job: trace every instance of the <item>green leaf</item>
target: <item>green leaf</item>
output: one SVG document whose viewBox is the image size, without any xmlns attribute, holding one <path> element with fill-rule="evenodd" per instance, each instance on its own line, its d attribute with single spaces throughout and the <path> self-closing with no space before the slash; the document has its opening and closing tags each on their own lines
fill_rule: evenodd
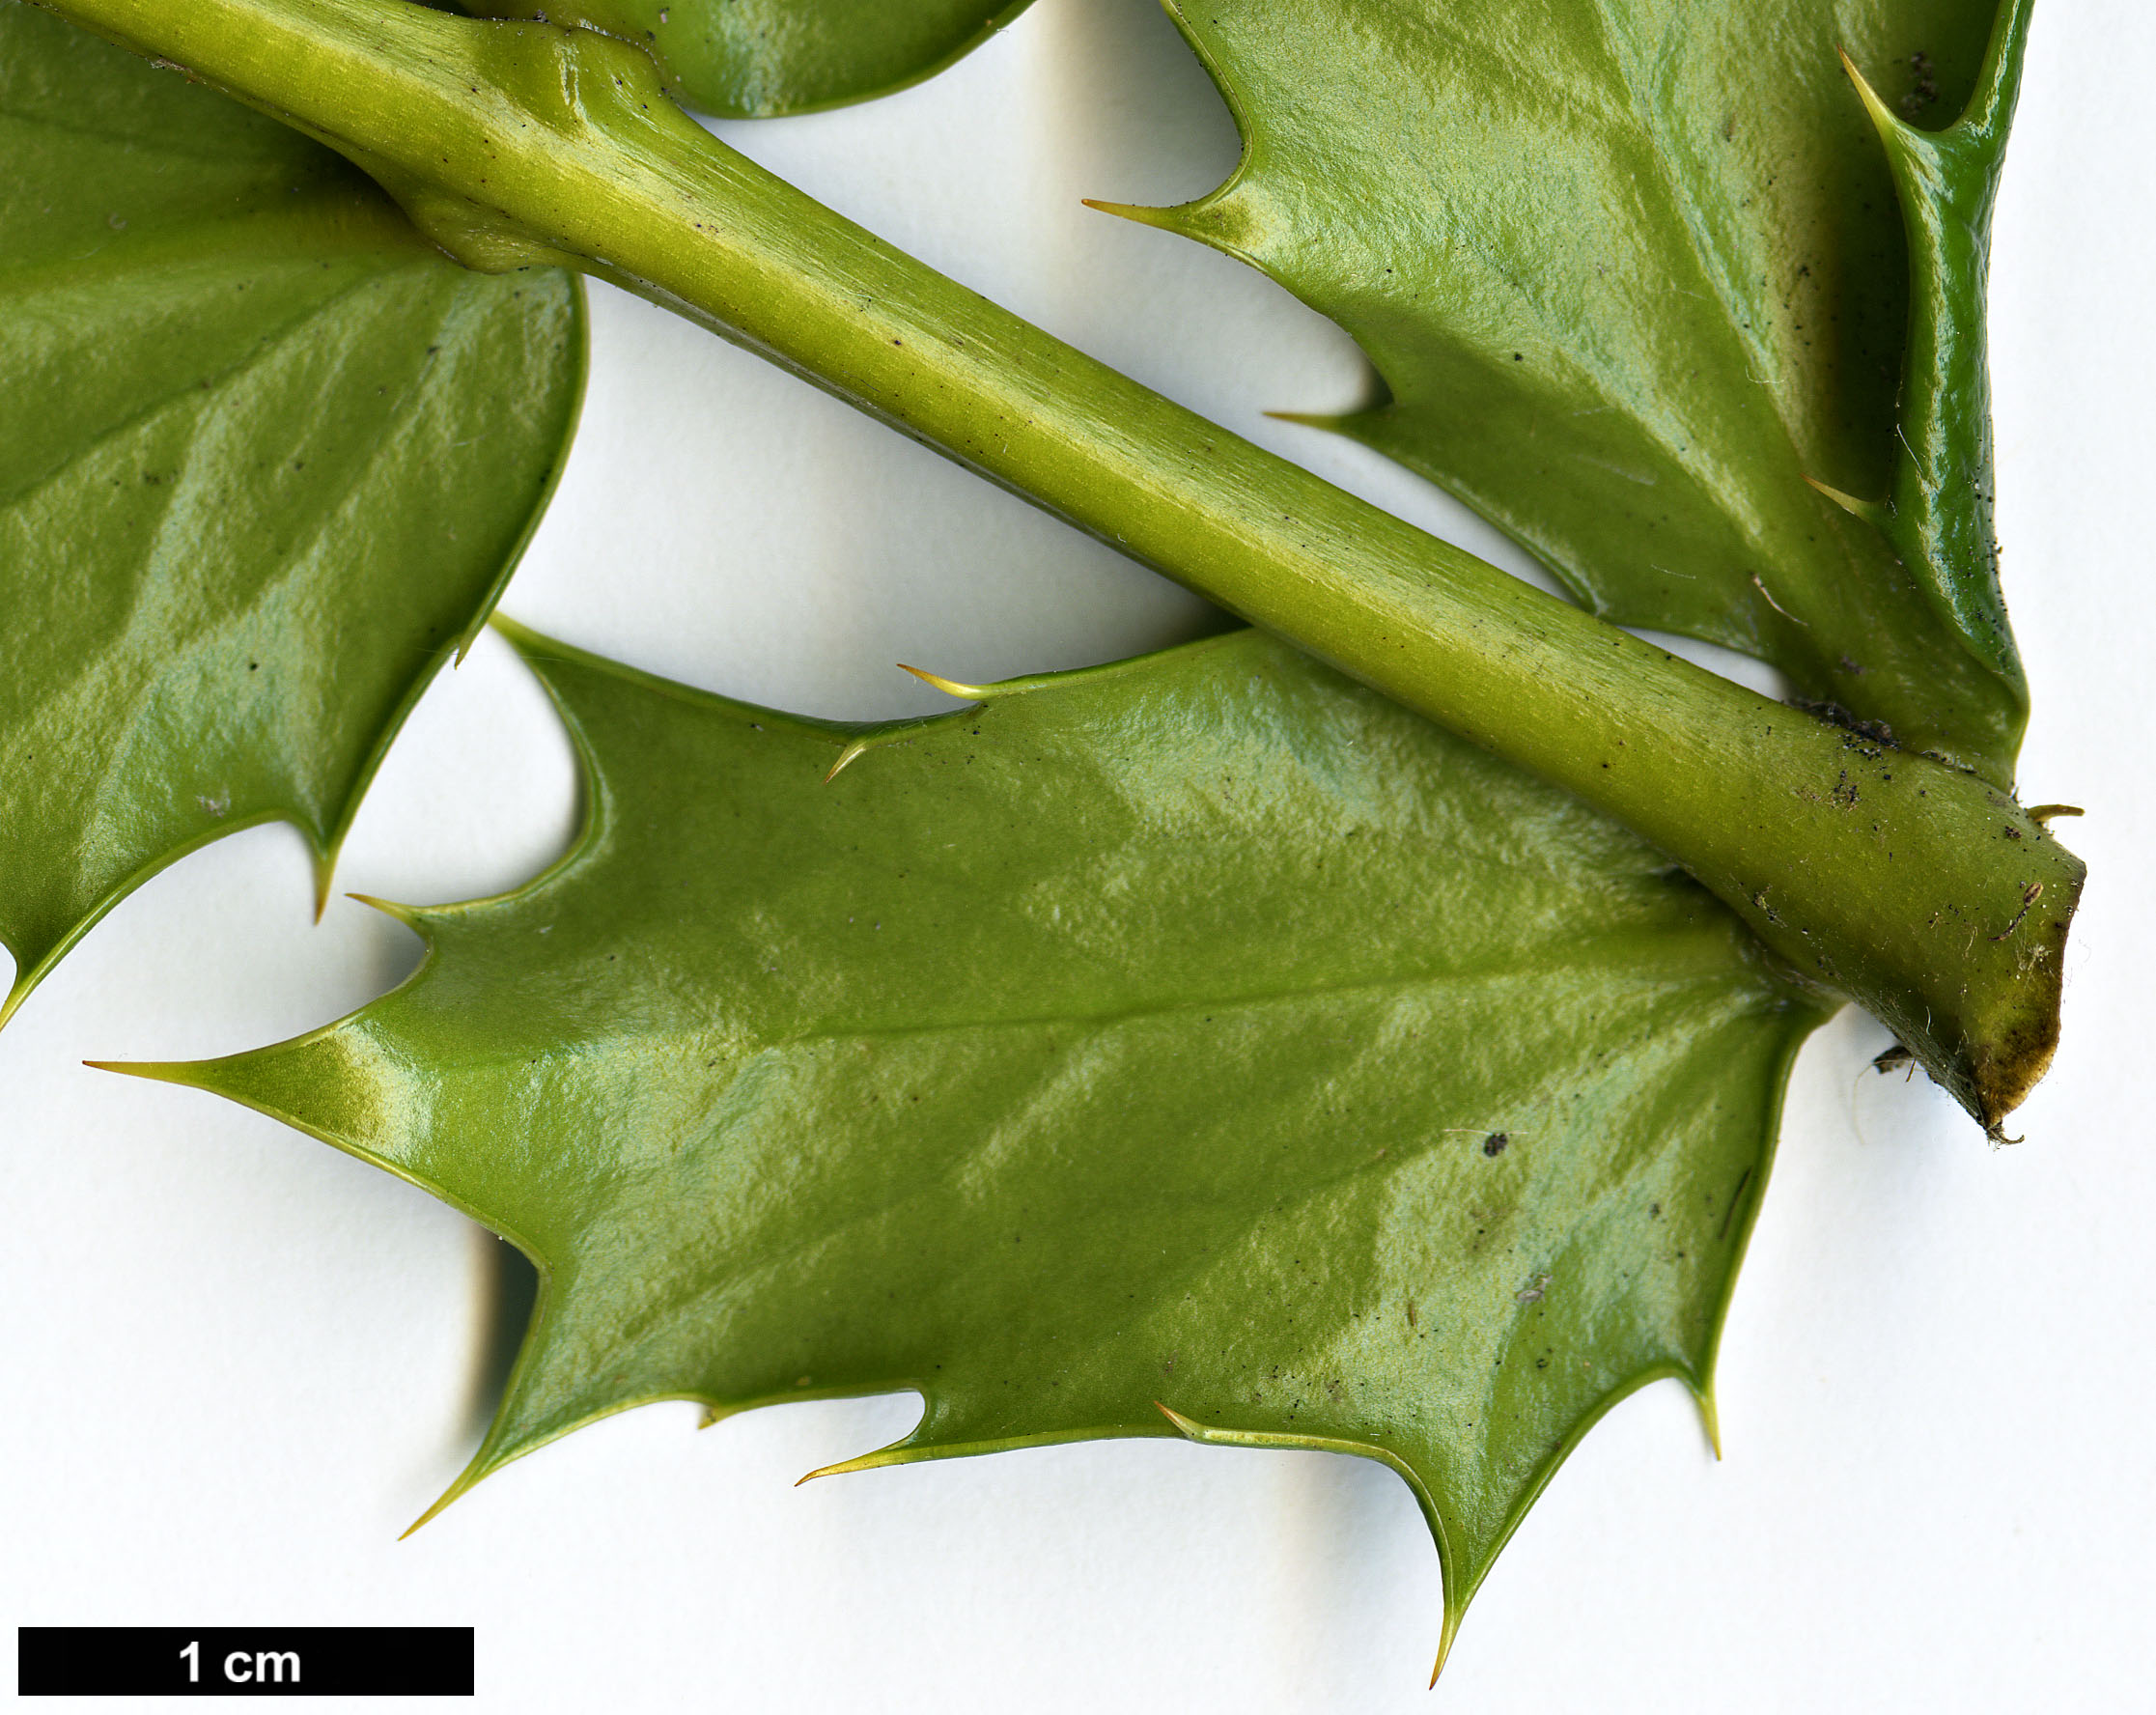
<svg viewBox="0 0 2156 1715">
<path fill-rule="evenodd" d="M 1181 210 L 1125 211 L 1206 241 L 1260 267 L 1355 335 L 1379 367 L 1390 396 L 1370 409 L 1327 421 L 1444 485 L 1519 538 L 1599 614 L 1716 642 L 1775 662 L 1808 695 L 1887 723 L 1907 748 L 1936 751 L 2005 783 L 2026 717 L 2026 692 L 1998 590 L 1982 319 L 1989 219 L 2026 34 L 2028 0 L 2010 0 L 1994 27 L 1993 0 L 1773 0 L 1737 8 L 1699 0 L 1266 0 L 1194 7 L 1169 3 L 1238 114 L 1246 154 L 1227 184 Z M 1844 47 L 1869 85 L 1862 99 L 1836 55 Z"/>
<path fill-rule="evenodd" d="M 722 117 L 768 117 L 832 107 L 889 93 L 926 79 L 968 53 L 1023 11 L 1029 0 L 569 0 L 569 4 L 534 4 L 534 0 L 458 0 L 468 13 L 496 17 L 534 17 L 603 31 L 645 46 L 658 61 L 667 88 L 689 106 Z"/>
<path fill-rule="evenodd" d="M 1399 1470 L 1426 1509 L 1444 1563 L 1449 1628 L 1531 1499 L 1600 1411 L 1652 1376 L 1678 1375 L 1705 1397 L 1718 1327 L 1763 1181 L 1790 1056 L 1822 1013 L 1770 974 L 1738 919 L 1642 843 L 1573 801 L 1259 633 L 1246 631 L 1130 663 L 985 689 L 971 711 L 867 729 L 809 721 L 700 694 L 521 633 L 586 760 L 588 827 L 555 871 L 497 901 L 401 913 L 432 949 L 412 980 L 346 1021 L 281 1046 L 210 1063 L 131 1069 L 225 1093 L 418 1183 L 517 1242 L 542 1269 L 542 1300 L 498 1420 L 452 1496 L 510 1460 L 605 1413 L 686 1395 L 721 1414 L 772 1400 L 918 1389 L 926 1411 L 912 1434 L 854 1468 L 1088 1437 L 1163 1434 L 1364 1452 Z"/>
<path fill-rule="evenodd" d="M 126 892 L 191 848 L 240 826 L 279 817 L 297 824 L 317 853 L 322 882 L 379 757 L 427 683 L 482 623 L 554 485 L 580 400 L 584 352 L 579 287 L 551 270 L 489 279 L 452 265 L 359 172 L 287 128 L 13 0 L 0 0 L 0 937 L 18 965 L 3 1020 L 70 945 Z"/>
<path fill-rule="evenodd" d="M 648 53 L 614 37 L 550 25 L 490 23 L 369 0 L 47 0 L 125 46 L 184 63 L 241 98 L 304 126 L 374 172 L 449 251 L 488 270 L 566 261 L 647 296 L 779 363 L 1512 762 L 1577 793 L 1681 863 L 1790 965 L 1870 1008 L 1990 1131 L 2041 1076 L 2058 1039 L 2060 958 L 2085 869 L 1992 779 L 1880 743 L 1880 734 L 1778 705 L 1543 592 L 1188 412 L 876 239 L 733 152 L 667 99 Z"/>
</svg>

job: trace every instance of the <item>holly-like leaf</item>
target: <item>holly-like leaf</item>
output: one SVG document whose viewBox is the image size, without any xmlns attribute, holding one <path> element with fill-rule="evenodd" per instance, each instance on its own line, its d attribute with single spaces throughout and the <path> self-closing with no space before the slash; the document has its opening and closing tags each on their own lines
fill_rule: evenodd
<svg viewBox="0 0 2156 1715">
<path fill-rule="evenodd" d="M 1899 740 L 2009 781 L 2027 699 L 1998 586 L 1982 317 L 1988 227 L 2027 27 L 2026 1 L 1967 0 L 1233 0 L 1202 7 L 1168 3 L 1236 111 L 1246 153 L 1226 185 L 1179 210 L 1119 210 L 1216 245 L 1268 271 L 1359 340 L 1389 387 L 1382 405 L 1328 422 L 1446 486 L 1531 548 L 1593 610 L 1622 622 L 1687 633 L 1771 661 L 1806 694 L 1887 723 Z"/>
<path fill-rule="evenodd" d="M 722 117 L 768 117 L 832 107 L 893 92 L 929 77 L 968 53 L 1023 11 L 1029 0 L 568 0 L 564 5 L 530 0 L 458 0 L 469 13 L 501 17 L 536 17 L 595 29 L 630 40 L 654 53 L 670 91 L 690 107 Z"/>
<path fill-rule="evenodd" d="M 726 702 L 521 634 L 585 758 L 589 819 L 569 858 L 519 892 L 468 906 L 402 912 L 431 947 L 414 978 L 346 1021 L 277 1047 L 214 1062 L 131 1069 L 224 1093 L 422 1185 L 520 1245 L 543 1272 L 542 1297 L 500 1415 L 455 1492 L 554 1437 L 630 1404 L 686 1395 L 721 1414 L 772 1400 L 918 1389 L 926 1410 L 911 1435 L 849 1469 L 1087 1437 L 1152 1435 L 1342 1449 L 1384 1459 L 1411 1483 L 1438 1537 L 1451 1625 L 1524 1510 L 1599 1412 L 1651 1376 L 1679 1375 L 1705 1397 L 1719 1323 L 1763 1182 L 1789 1059 L 1821 1012 L 1771 974 L 1739 920 L 1643 844 L 1575 801 L 1258 633 L 1245 631 L 1134 662 L 986 689 L 968 712 L 873 728 L 843 727 Z"/>
<path fill-rule="evenodd" d="M 0 0 L 0 938 L 17 962 L 1 1020 L 80 935 L 131 887 L 197 844 L 249 823 L 284 817 L 301 828 L 326 869 L 383 750 L 429 678 L 481 625 L 552 487 L 577 412 L 584 353 L 579 289 L 569 275 L 542 270 L 496 278 L 466 272 L 436 251 L 371 183 L 332 153 L 252 112 L 14 0 Z"/>
</svg>

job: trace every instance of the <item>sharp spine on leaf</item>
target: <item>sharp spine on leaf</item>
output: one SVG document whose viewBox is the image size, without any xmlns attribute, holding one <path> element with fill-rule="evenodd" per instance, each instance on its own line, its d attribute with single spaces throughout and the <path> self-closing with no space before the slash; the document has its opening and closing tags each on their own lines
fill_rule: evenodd
<svg viewBox="0 0 2156 1715">
<path fill-rule="evenodd" d="M 382 913 L 407 927 L 417 931 L 421 928 L 421 918 L 426 914 L 420 909 L 362 893 L 348 891 L 346 897 L 359 904 Z"/>
<path fill-rule="evenodd" d="M 824 784 L 829 784 L 850 765 L 873 746 L 873 739 L 865 737 L 855 739 L 846 745 L 824 777 Z"/>
<path fill-rule="evenodd" d="M 824 777 L 824 784 L 829 784 L 857 759 L 874 749 L 891 744 L 909 741 L 921 726 L 929 722 L 964 717 L 963 712 L 955 711 L 950 714 L 898 720 L 861 732 L 847 743 Z M 963 701 L 978 704 L 1008 689 L 1029 688 L 1025 680 L 983 687 L 964 684 L 902 662 L 896 664 L 900 669 L 943 693 Z"/>
<path fill-rule="evenodd" d="M 1126 204 L 1083 197 L 1083 206 L 1096 211 L 1139 224 L 1180 234 L 1187 232 L 1186 224 L 1177 217 L 1183 212 L 1183 207 L 1156 207 Z"/>
<path fill-rule="evenodd" d="M 322 919 L 331 894 L 341 837 L 340 841 L 332 843 L 328 850 L 313 854 L 313 865 L 315 888 L 314 922 L 319 925 Z"/>
<path fill-rule="evenodd" d="M 1434 1689 L 1441 1675 L 1455 1639 L 1463 1614 L 1447 1600 L 1441 1632 L 1440 1642 L 1428 1686 Z"/>
<path fill-rule="evenodd" d="M 410 1524 L 397 1536 L 400 1542 L 407 1539 L 473 1487 L 480 1478 L 466 1471 Z"/>
<path fill-rule="evenodd" d="M 1815 492 L 1844 511 L 1884 532 L 1892 516 L 1891 500 L 1863 500 L 1807 475 L 1803 480 Z"/>
<path fill-rule="evenodd" d="M 1255 231 L 1245 204 L 1234 199 L 1244 174 L 1241 165 L 1219 188 L 1192 201 L 1168 207 L 1132 205 L 1083 198 L 1084 207 L 1201 243 L 1256 266 Z"/>
<path fill-rule="evenodd" d="M 1185 1439 L 1202 1445 L 1319 1450 L 1371 1458 L 1387 1466 L 1407 1483 L 1423 1513 L 1437 1546 L 1443 1587 L 1443 1621 L 1430 1685 L 1436 1686 L 1472 1590 L 1459 1590 L 1465 1580 L 1455 1561 L 1452 1541 L 1431 1495 L 1416 1473 L 1400 1457 L 1382 1446 L 1337 1438 L 1227 1429 L 1206 1425 L 1155 1399 L 1154 1404 Z"/>
<path fill-rule="evenodd" d="M 1983 1124 L 2011 1110 L 2046 1064 L 2057 1034 L 2058 967 L 2007 956 L 1948 970 L 1933 950 L 1946 908 L 2019 890 L 2030 878 L 1952 830 L 1957 819 L 1990 820 L 1991 803 L 1948 769 L 1903 763 L 1866 787 L 1870 828 L 1887 831 L 1903 861 L 1890 871 L 1874 863 L 1869 835 L 1809 783 L 1840 773 L 1839 740 L 1818 723 L 1774 718 L 1751 693 L 1653 649 L 1173 404 L 882 244 L 736 154 L 665 100 L 649 58 L 629 43 L 589 31 L 500 27 L 416 7 L 383 9 L 355 0 L 45 0 L 54 9 L 141 52 L 181 53 L 231 94 L 335 136 L 366 168 L 439 191 L 412 202 L 429 233 L 466 260 L 500 268 L 566 258 L 766 352 L 1252 622 L 1275 630 L 1418 713 L 1565 788 L 1675 856 L 1785 960 L 1874 1009 Z M 1154 218 L 1249 261 L 1283 239 L 1248 151 L 1221 191 Z M 2045 945 L 2062 947 L 2081 875 L 2077 860 L 2051 849 Z M 1961 632 L 1970 649 L 2022 697 L 2010 643 L 1976 615 Z M 1605 745 L 1627 743 L 1633 767 L 1611 771 L 1591 760 Z M 1927 599 L 1967 619 L 1927 564 Z M 1763 840 L 1735 804 L 1756 802 L 1777 832 Z M 488 110 L 523 116 L 491 130 L 475 119 L 474 95 Z M 2006 79 L 1995 73 L 1984 113 L 2002 115 Z M 1853 896 L 1841 865 L 1862 863 L 1867 884 Z M 1970 600 L 2002 625 L 1996 590 Z M 983 348 L 1025 356 L 984 365 Z M 1189 456 L 1205 447 L 1202 483 Z"/>
<path fill-rule="evenodd" d="M 1359 412 L 1308 412 L 1285 410 L 1268 410 L 1262 414 L 1269 419 L 1336 433 L 1348 433 L 1347 427 Z"/>
<path fill-rule="evenodd" d="M 928 670 L 898 662 L 900 669 L 945 694 L 963 701 L 981 701 L 989 697 L 994 689 L 957 682 Z"/>
<path fill-rule="evenodd" d="M 1723 1459 L 1723 1448 L 1719 1420 L 1719 1411 L 1710 1381 L 1709 1385 L 1696 1391 L 1694 1395 L 1701 1417 L 1703 1429 L 1714 1456 L 1718 1463 Z"/>
</svg>

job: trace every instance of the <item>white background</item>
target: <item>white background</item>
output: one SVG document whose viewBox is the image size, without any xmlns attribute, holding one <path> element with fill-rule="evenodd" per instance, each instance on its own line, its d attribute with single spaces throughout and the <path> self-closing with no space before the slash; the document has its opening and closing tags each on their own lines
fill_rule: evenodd
<svg viewBox="0 0 2156 1715">
<path fill-rule="evenodd" d="M 417 943 L 390 920 L 341 899 L 311 927 L 307 861 L 290 829 L 249 830 L 189 858 L 114 912 L 0 1034 L 0 1291 L 8 1333 L 0 1441 L 0 1623 L 456 1623 L 478 1626 L 482 1709 L 1000 1710 L 1347 1710 L 2109 1709 L 2156 1706 L 2145 1666 L 2156 1505 L 2149 1444 L 2156 1149 L 2145 1109 L 2156 771 L 2146 707 L 2156 233 L 2146 149 L 2130 127 L 2156 83 L 2156 13 L 2142 0 L 2054 0 L 2040 8 L 1997 236 L 1995 360 L 2007 587 L 2037 696 L 2023 796 L 2089 805 L 2066 835 L 2092 869 L 2069 961 L 2066 1046 L 2019 1122 L 2029 1141 L 1995 1153 L 1934 1089 L 1865 1070 L 1885 1032 L 1847 1014 L 1808 1048 L 1721 1364 L 1726 1462 L 1713 1464 L 1689 1399 L 1669 1382 L 1633 1397 L 1590 1436 L 1520 1532 L 1472 1608 L 1440 1691 L 1423 1691 L 1441 1609 L 1437 1562 L 1405 1488 L 1383 1468 L 1326 1455 L 1106 1443 L 791 1484 L 798 1474 L 902 1435 L 911 1398 L 784 1406 L 695 1435 L 693 1407 L 652 1406 L 588 1429 L 494 1477 L 408 1542 L 395 1540 L 471 1449 L 496 1243 L 412 1189 L 214 1098 L 86 1071 L 82 1057 L 191 1058 L 278 1040 L 359 1005 L 410 970 Z M 750 357 L 601 287 L 585 424 L 560 495 L 503 606 L 540 628 L 689 682 L 791 708 L 859 717 L 938 706 L 890 663 L 907 659 L 970 681 L 1104 660 L 1183 636 L 1203 620 L 1192 599 Z M 929 86 L 850 113 L 722 129 L 726 137 L 906 248 L 1213 417 L 1518 570 L 1520 556 L 1431 490 L 1344 442 L 1257 415 L 1355 404 L 1365 373 L 1348 341 L 1254 273 L 1187 242 L 1087 211 L 1078 197 L 1173 202 L 1212 187 L 1236 155 L 1226 112 L 1150 0 L 1044 0 L 1002 38 Z M 377 785 L 346 853 L 341 886 L 413 902 L 464 898 L 524 880 L 564 845 L 575 799 L 567 745 L 509 653 L 491 636 L 429 696 Z"/>
</svg>

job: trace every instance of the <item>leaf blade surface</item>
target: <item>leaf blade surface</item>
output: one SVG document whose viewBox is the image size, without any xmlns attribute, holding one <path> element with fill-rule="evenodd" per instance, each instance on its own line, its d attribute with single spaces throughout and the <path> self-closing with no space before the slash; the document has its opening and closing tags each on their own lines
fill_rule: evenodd
<svg viewBox="0 0 2156 1715">
<path fill-rule="evenodd" d="M 502 900 L 408 914 L 433 950 L 412 981 L 342 1024 L 252 1055 L 148 1072 L 241 1100 L 419 1183 L 518 1241 L 542 1267 L 543 1300 L 501 1413 L 461 1487 L 585 1420 L 656 1397 L 694 1396 L 720 1413 L 781 1398 L 917 1389 L 924 1418 L 879 1464 L 1102 1435 L 1194 1434 L 1342 1448 L 1386 1459 L 1416 1487 L 1445 1561 L 1449 1623 L 1568 1447 L 1616 1395 L 1660 1373 L 1706 1388 L 1716 1330 L 1764 1176 L 1788 1059 L 1821 1015 L 1767 972 L 1737 919 L 1612 824 L 1259 633 L 1246 632 L 1115 667 L 996 688 L 971 712 L 862 732 L 732 704 L 525 638 L 592 771 L 590 826 L 557 870 Z"/>
<path fill-rule="evenodd" d="M 0 593 L 10 671 L 0 679 L 0 939 L 18 962 L 8 1011 L 118 897 L 184 852 L 238 826 L 282 817 L 300 827 L 324 872 L 390 738 L 431 676 L 481 624 L 554 485 L 581 396 L 583 342 L 579 290 L 566 274 L 481 277 L 443 258 L 372 184 L 324 148 L 28 7 L 6 0 L 0 17 Z"/>
<path fill-rule="evenodd" d="M 1464 497 L 1527 546 L 1593 610 L 1622 623 L 1694 635 L 1774 662 L 1808 696 L 1889 725 L 1901 742 L 2009 781 L 2028 699 L 1998 588 L 1981 313 L 1986 239 L 2029 9 L 1982 0 L 1788 0 L 1737 10 L 1695 0 L 1513 5 L 1507 0 L 1271 0 L 1171 11 L 1237 112 L 1246 154 L 1227 184 L 1180 210 L 1124 211 L 1219 247 L 1265 270 L 1358 338 L 1385 380 L 1388 397 L 1363 411 L 1319 421 L 1365 441 Z M 1842 50 L 1880 95 L 1866 103 L 1843 70 Z"/>
<path fill-rule="evenodd" d="M 965 56 L 1022 12 L 1029 0 L 573 0 L 566 6 L 534 7 L 525 0 L 459 0 L 470 13 L 500 17 L 534 17 L 595 29 L 633 42 L 655 55 L 669 90 L 692 108 L 721 117 L 759 118 L 820 110 L 888 94 L 924 80 Z"/>
</svg>

